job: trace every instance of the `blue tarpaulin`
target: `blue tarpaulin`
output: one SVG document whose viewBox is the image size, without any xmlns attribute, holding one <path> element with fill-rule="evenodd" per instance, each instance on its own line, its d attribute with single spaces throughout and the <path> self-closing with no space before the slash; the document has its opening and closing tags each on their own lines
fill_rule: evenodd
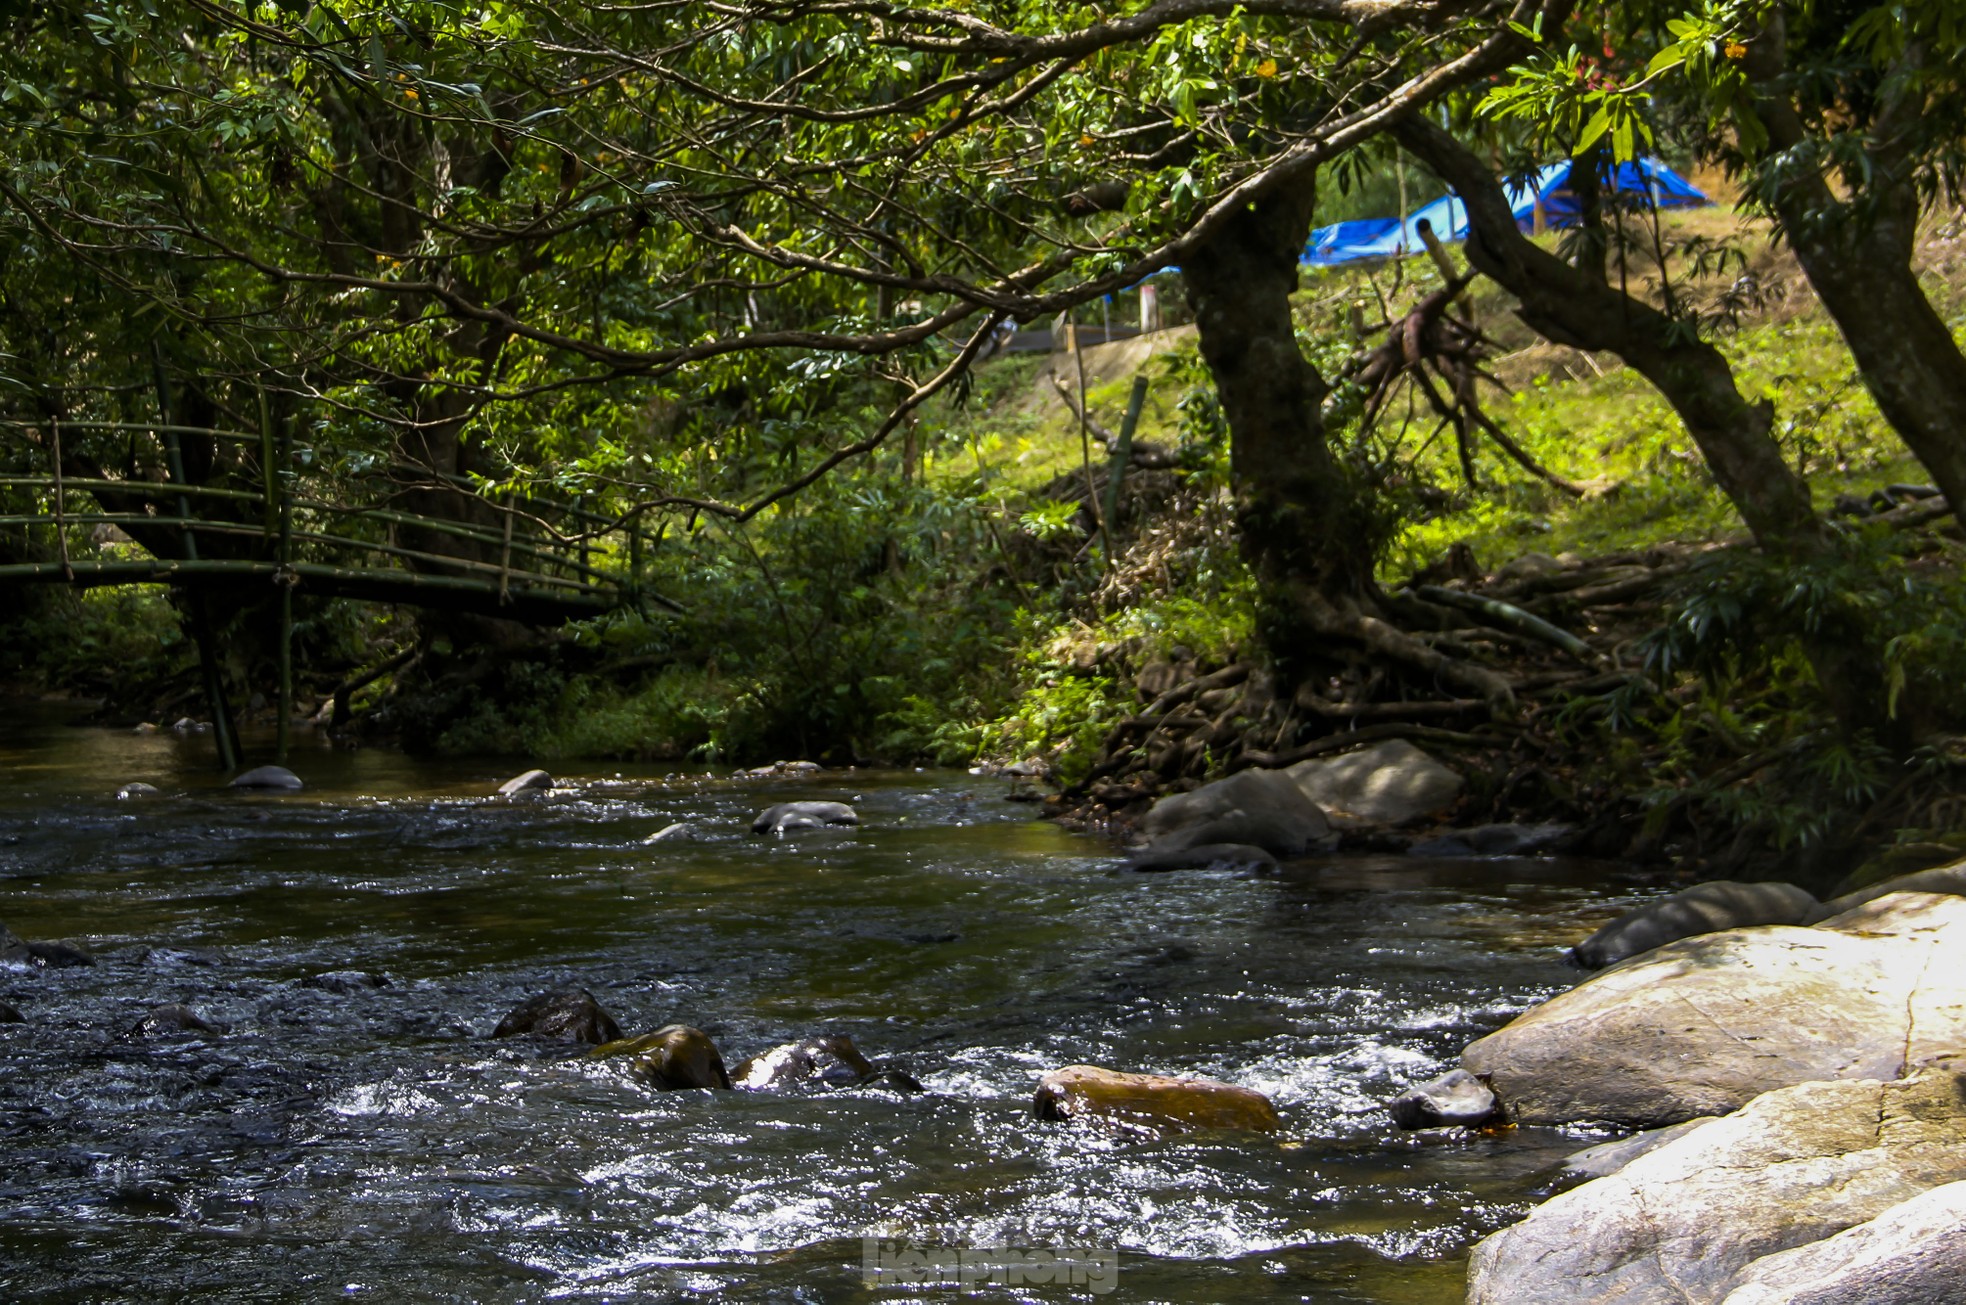
<svg viewBox="0 0 1966 1305">
<path fill-rule="evenodd" d="M 1418 221 L 1427 220 L 1436 236 L 1445 241 L 1464 240 L 1468 227 L 1465 204 L 1450 193 L 1410 214 L 1404 221 L 1398 218 L 1365 219 L 1340 223 L 1313 231 L 1302 262 L 1326 266 L 1366 259 L 1398 257 L 1425 249 L 1417 229 Z M 1604 191 L 1627 197 L 1624 202 L 1668 208 L 1700 206 L 1710 202 L 1706 196 L 1658 159 L 1645 159 L 1621 164 L 1614 176 L 1608 167 L 1603 175 Z M 1572 161 L 1566 160 L 1543 168 L 1532 184 L 1509 187 L 1509 198 L 1520 228 L 1531 231 L 1539 203 L 1546 227 L 1572 227 L 1579 221 L 1580 203 L 1570 184 Z"/>
</svg>

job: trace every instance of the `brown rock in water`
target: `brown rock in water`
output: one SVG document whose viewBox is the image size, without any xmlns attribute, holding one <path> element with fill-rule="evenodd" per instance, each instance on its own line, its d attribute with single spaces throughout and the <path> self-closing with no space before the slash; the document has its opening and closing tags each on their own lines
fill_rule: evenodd
<svg viewBox="0 0 1966 1305">
<path fill-rule="evenodd" d="M 594 1044 L 605 1044 L 621 1038 L 621 1031 L 615 1020 L 600 1006 L 591 993 L 581 989 L 566 989 L 546 993 L 524 1001 L 504 1017 L 491 1035 L 495 1038 L 528 1035 Z"/>
<path fill-rule="evenodd" d="M 692 1089 L 731 1089 L 732 1082 L 719 1051 L 708 1035 L 695 1027 L 677 1024 L 637 1038 L 614 1040 L 596 1048 L 588 1054 L 598 1058 L 633 1057 L 629 1072 L 663 1090 Z"/>
<path fill-rule="evenodd" d="M 1215 1080 L 1122 1072 L 1089 1065 L 1075 1065 L 1047 1074 L 1039 1081 L 1034 1100 L 1034 1114 L 1045 1120 L 1096 1120 L 1159 1132 L 1179 1132 L 1204 1129 L 1276 1130 L 1282 1123 L 1271 1101 L 1260 1093 Z"/>
<path fill-rule="evenodd" d="M 743 1061 L 732 1075 L 732 1087 L 750 1091 L 779 1091 L 803 1085 L 831 1087 L 853 1086 L 876 1076 L 876 1067 L 859 1051 L 849 1036 L 833 1035 L 784 1044 Z"/>
<path fill-rule="evenodd" d="M 27 1022 L 24 1016 L 15 1008 L 4 1002 L 0 1002 L 0 1023 L 23 1023 Z"/>
</svg>

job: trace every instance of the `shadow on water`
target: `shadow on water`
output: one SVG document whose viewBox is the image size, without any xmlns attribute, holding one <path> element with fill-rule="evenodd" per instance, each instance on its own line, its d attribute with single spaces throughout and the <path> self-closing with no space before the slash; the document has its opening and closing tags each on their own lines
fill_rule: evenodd
<svg viewBox="0 0 1966 1305">
<path fill-rule="evenodd" d="M 0 995 L 30 1022 L 0 1026 L 0 1296 L 55 1301 L 207 1292 L 229 1299 L 907 1299 L 861 1285 L 863 1237 L 927 1245 L 1119 1248 L 1118 1300 L 1457 1301 L 1467 1247 L 1546 1191 L 1556 1159 L 1592 1139 L 1549 1129 L 1488 1136 L 1396 1134 L 1382 1106 L 1404 1083 L 1445 1069 L 1465 1043 L 1575 980 L 1559 951 L 1641 895 L 1615 868 L 1574 863 L 1376 858 L 1291 864 L 1275 877 L 1116 874 L 1106 848 L 1034 821 L 995 782 L 953 773 L 829 773 L 802 779 L 737 780 L 604 764 L 570 770 L 552 794 L 513 802 L 486 797 L 511 764 L 422 762 L 386 752 L 301 748 L 292 764 L 310 786 L 296 796 L 246 796 L 222 790 L 201 739 L 65 728 L 52 710 L 0 705 L 0 918 L 24 937 L 73 939 L 100 958 L 93 969 L 0 969 Z M 810 1097 L 655 1092 L 564 1049 L 487 1038 L 498 1017 L 526 995 L 566 983 L 589 988 L 631 1033 L 680 1020 L 709 1030 L 732 1059 L 826 1028 L 909 1067 L 932 1091 L 919 1099 L 865 1091 Z M 1026 1103 L 1039 1072 L 1073 1062 L 1218 1075 L 1272 1094 L 1288 1124 L 1283 1136 L 1127 1140 L 1032 1121 Z M 745 832 L 756 809 L 794 796 L 854 801 L 864 824 L 770 841 Z M 159 1002 L 186 1002 L 225 1033 L 131 1041 L 123 1033 Z M 306 975 L 350 968 L 386 974 L 389 987 L 340 993 L 298 985 Z M 995 1299 L 1090 1298 L 1085 1290 L 1033 1287 L 986 1292 Z M 697 824 L 698 840 L 644 845 L 646 835 L 678 819 Z M 164 798 L 115 801 L 129 780 L 157 784 Z"/>
</svg>

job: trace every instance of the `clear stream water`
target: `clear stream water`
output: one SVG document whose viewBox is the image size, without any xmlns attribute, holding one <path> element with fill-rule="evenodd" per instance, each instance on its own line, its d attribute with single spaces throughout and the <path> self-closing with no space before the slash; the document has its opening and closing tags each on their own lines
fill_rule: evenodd
<svg viewBox="0 0 1966 1305">
<path fill-rule="evenodd" d="M 206 741 L 69 726 L 60 707 L 0 703 L 0 918 L 23 938 L 74 940 L 99 958 L 93 969 L 0 968 L 0 995 L 30 1022 L 0 1026 L 0 1299 L 751 1300 L 908 1300 L 862 1285 L 862 1238 L 907 1238 L 920 1245 L 1119 1248 L 1118 1301 L 1458 1301 L 1468 1246 L 1553 1190 L 1559 1158 L 1595 1139 L 1582 1131 L 1399 1135 L 1382 1110 L 1402 1084 L 1446 1069 L 1465 1043 L 1575 980 L 1559 950 L 1652 891 L 1614 866 L 1523 860 L 1336 859 L 1295 863 L 1268 879 L 1203 872 L 1124 876 L 1108 846 L 1037 821 L 997 781 L 948 772 L 844 772 L 760 781 L 604 765 L 570 767 L 552 795 L 514 802 L 486 797 L 512 762 L 436 763 L 302 742 L 290 764 L 310 785 L 298 796 L 247 796 L 219 788 Z M 927 1095 L 656 1092 L 567 1046 L 488 1038 L 499 1017 L 528 995 L 567 984 L 589 988 L 630 1034 L 681 1021 L 710 1031 L 730 1061 L 814 1032 L 839 1031 L 915 1072 Z M 1141 1140 L 1033 1120 L 1028 1099 L 1043 1070 L 1075 1063 L 1218 1076 L 1271 1094 L 1286 1132 Z M 766 841 L 745 832 L 755 810 L 794 797 L 852 800 L 863 825 Z M 226 1032 L 135 1040 L 121 1036 L 153 1005 L 184 1002 Z M 353 967 L 386 974 L 391 986 L 343 995 L 298 985 L 303 976 Z M 652 831 L 682 818 L 701 823 L 703 841 L 642 845 Z M 1093 1299 L 1084 1289 L 986 1290 L 989 1299 Z M 117 802 L 113 792 L 132 779 L 158 784 L 165 798 Z"/>
</svg>

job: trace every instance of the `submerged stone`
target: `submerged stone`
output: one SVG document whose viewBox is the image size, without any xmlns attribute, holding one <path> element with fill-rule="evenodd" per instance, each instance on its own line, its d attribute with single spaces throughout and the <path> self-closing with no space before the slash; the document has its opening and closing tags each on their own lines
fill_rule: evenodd
<svg viewBox="0 0 1966 1305">
<path fill-rule="evenodd" d="M 301 779 L 290 770 L 276 765 L 266 765 L 247 770 L 230 781 L 229 787 L 244 789 L 255 789 L 297 791 L 305 787 Z"/>
</svg>

